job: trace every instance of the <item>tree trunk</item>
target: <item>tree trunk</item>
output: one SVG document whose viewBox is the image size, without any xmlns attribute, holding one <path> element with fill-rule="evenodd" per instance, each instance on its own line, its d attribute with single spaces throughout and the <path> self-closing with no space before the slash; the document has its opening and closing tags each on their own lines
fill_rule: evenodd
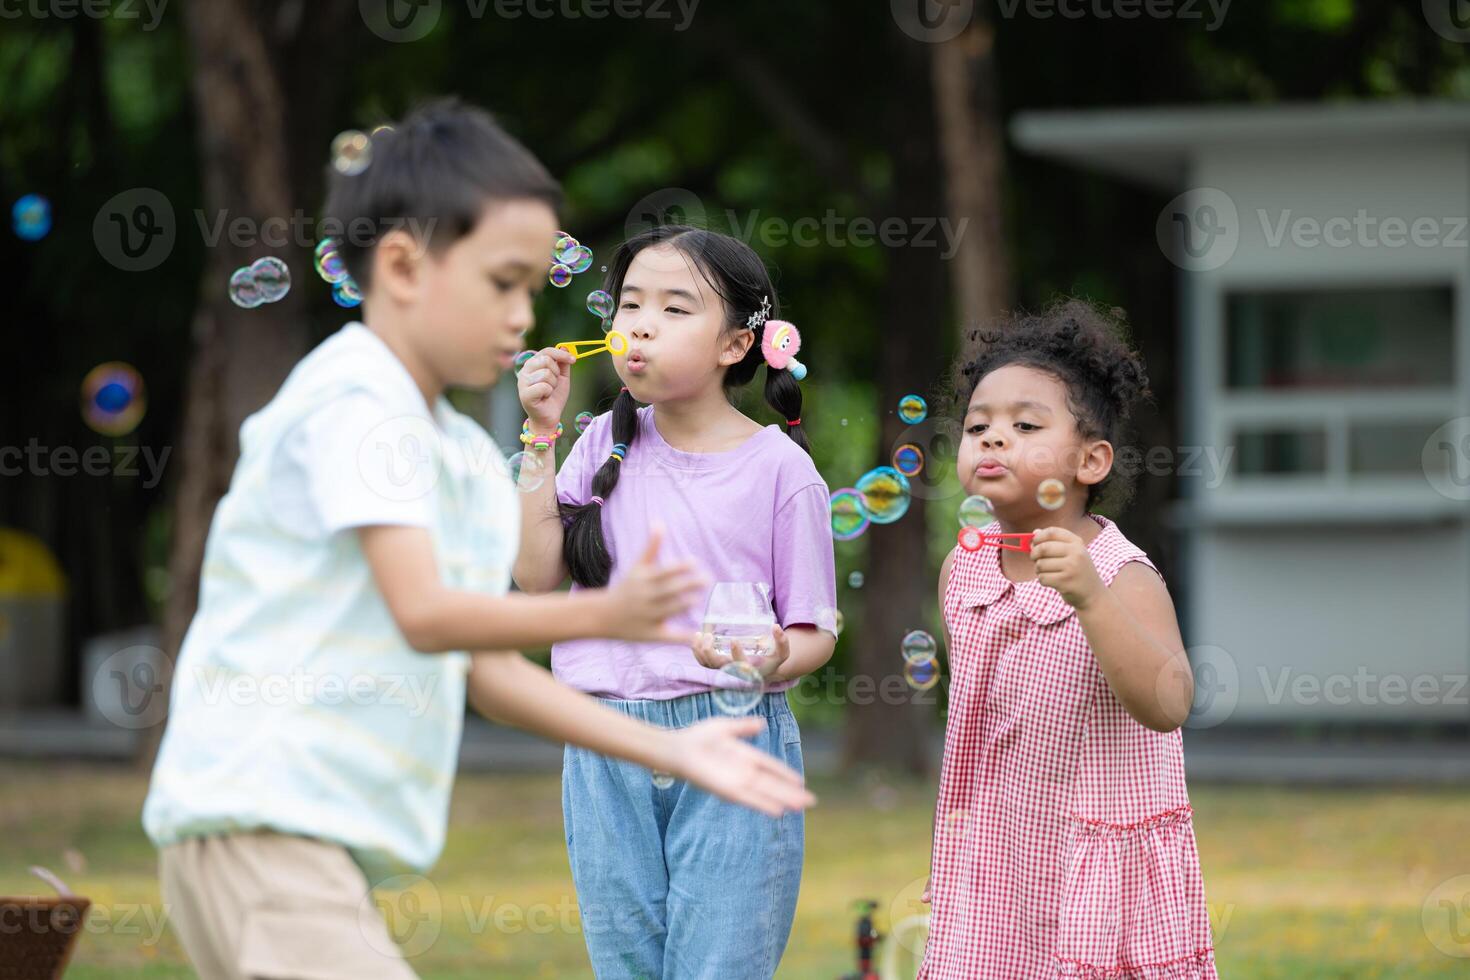
<svg viewBox="0 0 1470 980">
<path fill-rule="evenodd" d="M 929 742 L 936 725 L 937 689 L 922 694 L 899 682 L 903 664 L 900 652 L 902 637 L 912 629 L 936 630 L 921 614 L 935 591 L 927 554 L 926 499 L 917 493 L 906 516 L 892 525 L 873 525 L 867 532 L 869 552 L 862 631 L 854 646 L 854 672 L 864 685 L 876 682 L 877 694 L 872 699 L 851 688 L 845 715 L 844 761 L 848 764 L 870 764 L 923 776 L 936 768 Z M 903 443 L 907 425 L 896 416 L 896 405 L 905 393 L 930 393 L 943 372 L 946 290 L 943 249 L 916 235 L 908 244 L 887 249 L 877 383 L 882 422 L 879 464 L 888 465 L 894 448 Z M 894 170 L 887 215 L 903 220 L 911 231 L 941 214 L 940 170 L 927 73 L 928 50 L 905 39 L 897 44 L 890 67 L 894 77 L 885 129 Z"/>
<path fill-rule="evenodd" d="M 204 544 L 216 504 L 226 490 L 238 453 L 238 429 L 245 418 L 268 400 L 305 349 L 308 332 L 302 292 L 312 272 L 300 248 L 283 257 L 292 268 L 294 289 L 278 303 L 249 310 L 235 306 L 227 296 L 227 283 L 232 271 L 270 252 L 262 241 L 232 241 L 228 223 L 240 217 L 251 219 L 256 235 L 265 217 L 290 215 L 293 204 L 286 136 L 287 96 L 269 49 L 267 14 L 249 0 L 209 0 L 185 5 L 186 28 L 193 60 L 193 92 L 198 118 L 206 224 L 224 213 L 226 233 L 208 250 L 200 303 L 193 326 L 195 345 L 185 396 L 169 567 L 172 588 L 164 611 L 163 640 L 170 658 L 175 657 L 196 607 Z M 150 730 L 140 746 L 140 765 L 150 766 L 163 728 L 161 724 Z M 190 231 L 193 216 L 181 216 L 181 234 Z"/>
<path fill-rule="evenodd" d="M 1003 312 L 1011 303 L 1010 279 L 1004 239 L 1003 192 L 1004 136 L 999 111 L 994 55 L 994 28 L 978 14 L 956 38 L 933 45 L 932 76 L 949 217 L 960 232 L 958 250 L 950 269 L 962 332 Z"/>
</svg>

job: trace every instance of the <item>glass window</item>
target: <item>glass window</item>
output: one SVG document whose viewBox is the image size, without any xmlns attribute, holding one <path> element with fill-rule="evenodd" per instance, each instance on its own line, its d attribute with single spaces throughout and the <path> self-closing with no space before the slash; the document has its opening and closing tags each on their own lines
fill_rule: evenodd
<svg viewBox="0 0 1470 980">
<path fill-rule="evenodd" d="M 1382 289 L 1241 292 L 1226 298 L 1226 385 L 1233 389 L 1319 389 L 1444 386 L 1453 385 L 1453 291 L 1447 286 Z"/>
<path fill-rule="evenodd" d="M 1253 429 L 1238 431 L 1236 441 L 1236 472 L 1243 476 L 1289 474 L 1323 474 L 1326 470 L 1326 436 L 1323 430 Z"/>
</svg>

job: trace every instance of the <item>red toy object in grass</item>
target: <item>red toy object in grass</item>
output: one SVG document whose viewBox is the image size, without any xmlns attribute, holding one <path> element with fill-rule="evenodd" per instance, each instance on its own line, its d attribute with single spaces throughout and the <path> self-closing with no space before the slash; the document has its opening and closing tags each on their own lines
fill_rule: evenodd
<svg viewBox="0 0 1470 980">
<path fill-rule="evenodd" d="M 988 545 L 1001 549 L 1029 553 L 1034 534 L 1030 532 L 1024 533 L 1007 533 L 995 532 L 987 533 L 976 527 L 964 527 L 958 534 L 958 544 L 964 549 L 972 552 Z"/>
</svg>

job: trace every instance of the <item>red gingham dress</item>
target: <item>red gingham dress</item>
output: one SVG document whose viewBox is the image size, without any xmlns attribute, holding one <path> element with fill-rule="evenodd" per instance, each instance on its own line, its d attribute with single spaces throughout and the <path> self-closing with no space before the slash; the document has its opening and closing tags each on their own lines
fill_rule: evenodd
<svg viewBox="0 0 1470 980">
<path fill-rule="evenodd" d="M 1111 692 L 1073 610 L 1058 592 L 1035 580 L 1013 583 L 1001 571 L 999 550 L 986 548 L 973 553 L 957 549 L 943 605 L 950 638 L 949 712 L 932 850 L 930 935 L 919 977 L 934 980 L 1065 978 L 1173 980 L 1216 978 L 1209 921 L 1186 787 L 1180 732 L 1156 733 L 1135 721 Z M 1105 585 L 1130 561 L 1154 564 L 1106 518 L 1090 515 L 1102 528 L 1087 548 Z"/>
</svg>

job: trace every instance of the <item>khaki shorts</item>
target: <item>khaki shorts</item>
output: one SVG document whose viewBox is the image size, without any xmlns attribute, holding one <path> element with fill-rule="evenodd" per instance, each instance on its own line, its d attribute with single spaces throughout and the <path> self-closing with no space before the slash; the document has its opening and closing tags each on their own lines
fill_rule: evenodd
<svg viewBox="0 0 1470 980">
<path fill-rule="evenodd" d="M 360 869 L 342 846 L 309 838 L 258 831 L 193 838 L 163 848 L 160 853 L 160 875 L 167 914 L 197 972 L 206 980 L 344 980 L 362 978 L 416 978 L 389 934 Z"/>
</svg>

